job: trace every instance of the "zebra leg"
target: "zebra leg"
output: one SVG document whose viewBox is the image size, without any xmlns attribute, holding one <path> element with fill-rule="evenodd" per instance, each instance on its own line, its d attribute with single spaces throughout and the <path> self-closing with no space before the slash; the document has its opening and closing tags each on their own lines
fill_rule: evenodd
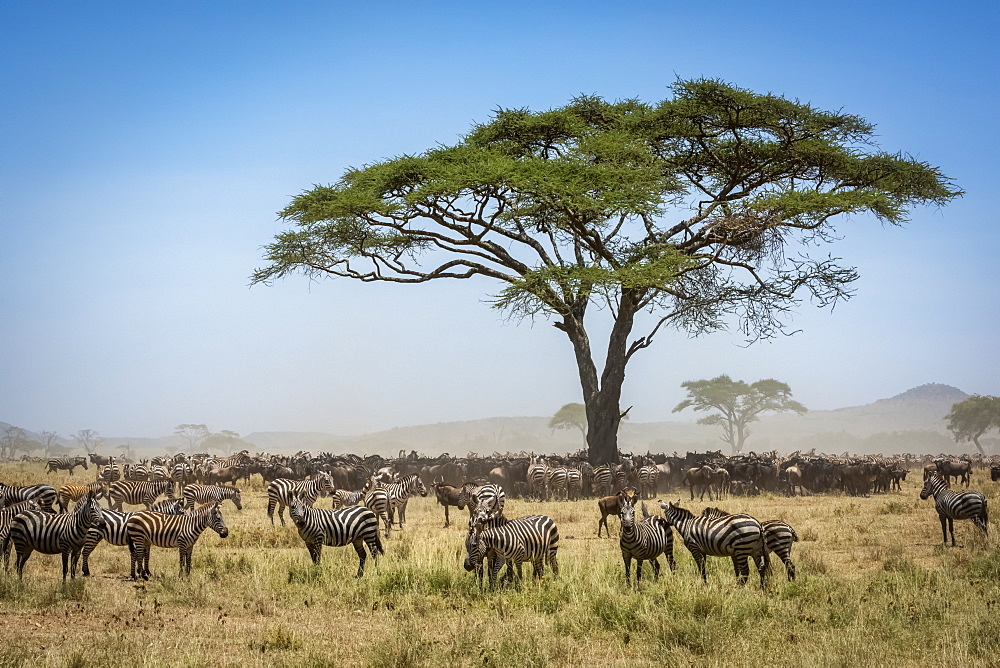
<svg viewBox="0 0 1000 668">
<path fill-rule="evenodd" d="M 359 559 L 359 566 L 358 571 L 355 577 L 360 578 L 363 576 L 365 563 L 367 557 L 363 539 L 358 538 L 353 544 L 358 555 Z"/>
<path fill-rule="evenodd" d="M 952 547 L 956 547 L 956 543 L 954 533 L 954 519 L 950 517 L 947 519 L 949 532 L 951 536 Z"/>
<path fill-rule="evenodd" d="M 706 557 L 702 552 L 696 552 L 692 551 L 692 555 L 695 561 L 701 575 L 703 582 L 707 584 Z"/>
<path fill-rule="evenodd" d="M 276 503 L 276 499 L 273 498 L 269 498 L 267 510 L 267 514 L 271 522 L 272 526 L 274 526 L 273 516 Z"/>
<path fill-rule="evenodd" d="M 62 573 L 63 581 L 65 581 L 68 573 L 69 573 L 69 565 L 70 551 L 64 549 L 61 554 L 62 564 Z"/>
<path fill-rule="evenodd" d="M 658 581 L 660 574 L 660 565 L 658 561 L 658 557 L 654 557 L 651 561 L 652 566 L 654 575 L 654 581 Z"/>
<path fill-rule="evenodd" d="M 947 529 L 947 518 L 943 515 L 939 514 L 939 518 L 942 530 L 943 536 L 943 541 L 946 547 L 948 542 Z"/>
<path fill-rule="evenodd" d="M 749 576 L 749 567 L 747 555 L 741 555 L 732 557 L 737 583 L 742 586 L 746 584 Z"/>
<path fill-rule="evenodd" d="M 787 577 L 788 581 L 794 581 L 796 576 L 795 566 L 790 557 L 790 555 L 786 555 L 783 559 L 783 562 L 786 568 Z"/>
<path fill-rule="evenodd" d="M 319 564 L 321 559 L 322 545 L 321 540 L 316 542 L 307 544 L 307 548 L 311 559 L 314 565 Z"/>
<path fill-rule="evenodd" d="M 676 570 L 676 563 L 673 554 L 672 546 L 670 547 L 672 548 L 665 552 L 665 559 L 670 568 L 671 572 Z"/>
<path fill-rule="evenodd" d="M 284 526 L 286 525 L 283 515 L 283 513 L 285 506 L 282 502 L 278 501 L 278 505 L 277 512 L 281 525 Z"/>
<path fill-rule="evenodd" d="M 16 572 L 19 578 L 23 578 L 23 572 L 24 566 L 33 551 L 30 547 L 25 546 L 23 554 L 17 545 L 15 546 L 16 558 Z"/>
<path fill-rule="evenodd" d="M 631 569 L 632 555 L 624 551 L 623 550 L 622 554 L 625 570 L 626 584 L 629 585 L 631 576 Z"/>
<path fill-rule="evenodd" d="M 638 588 L 641 582 L 641 576 L 642 572 L 643 560 L 636 558 L 636 587 Z"/>
</svg>

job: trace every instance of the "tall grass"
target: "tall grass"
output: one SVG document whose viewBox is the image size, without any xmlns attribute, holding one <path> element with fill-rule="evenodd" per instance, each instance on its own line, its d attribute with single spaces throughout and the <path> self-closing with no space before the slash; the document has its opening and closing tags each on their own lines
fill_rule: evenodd
<svg viewBox="0 0 1000 668">
<path fill-rule="evenodd" d="M 177 551 L 155 549 L 150 563 L 155 577 L 145 584 L 127 581 L 128 550 L 102 544 L 91 557 L 92 577 L 62 584 L 59 555 L 32 555 L 22 580 L 0 573 L 0 666 L 292 665 L 465 666 L 715 665 L 738 666 L 924 665 L 931 661 L 965 665 L 995 665 L 996 601 L 1000 600 L 1000 548 L 992 537 L 983 541 L 967 521 L 956 526 L 961 548 L 943 548 L 933 504 L 917 502 L 918 484 L 911 482 L 900 492 L 868 498 L 824 496 L 727 499 L 717 506 L 790 522 L 801 536 L 793 551 L 799 578 L 790 584 L 778 563 L 766 591 L 753 584 L 737 587 L 729 560 L 709 559 L 707 584 L 703 584 L 687 551 L 676 542 L 677 571 L 664 567 L 656 582 L 647 564 L 641 587 L 626 587 L 614 520 L 614 538 L 596 538 L 597 512 L 595 501 L 532 503 L 509 499 L 508 515 L 543 513 L 554 517 L 560 528 L 560 577 L 533 581 L 530 566 L 521 585 L 498 591 L 481 591 L 473 575 L 462 570 L 464 526 L 441 529 L 443 511 L 430 499 L 412 499 L 405 530 L 394 530 L 378 565 L 369 560 L 364 578 L 354 579 L 358 560 L 353 548 L 324 548 L 322 563 L 313 566 L 293 527 L 270 526 L 263 489 L 245 491 L 246 510 L 224 509 L 231 536 L 225 540 L 208 531 L 195 547 L 192 577 L 179 578 Z M 20 484 L 46 480 L 41 465 L 0 465 L 0 480 Z M 998 488 L 977 474 L 974 485 L 993 499 Z M 70 481 L 66 474 L 52 474 L 50 485 Z M 698 512 L 705 504 L 685 503 Z"/>
</svg>

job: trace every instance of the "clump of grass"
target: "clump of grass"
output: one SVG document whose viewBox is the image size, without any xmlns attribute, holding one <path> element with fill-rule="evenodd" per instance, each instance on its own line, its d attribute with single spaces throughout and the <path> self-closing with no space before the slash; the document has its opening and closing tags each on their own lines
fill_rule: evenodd
<svg viewBox="0 0 1000 668">
<path fill-rule="evenodd" d="M 509 666 L 523 666 L 527 668 L 543 668 L 549 665 L 548 657 L 535 637 L 531 636 L 525 638 L 517 638 L 503 637 L 498 644 L 485 646 L 480 651 L 480 663 L 485 668 L 505 668 Z"/>
<path fill-rule="evenodd" d="M 389 666 L 396 668 L 414 668 L 424 665 L 433 652 L 431 640 L 418 630 L 413 623 L 406 622 L 397 627 L 395 633 L 391 633 L 386 637 L 380 637 L 371 645 L 368 665 L 378 668 Z"/>
<path fill-rule="evenodd" d="M 893 500 L 881 506 L 878 512 L 884 515 L 898 515 L 911 514 L 913 511 L 913 506 L 902 501 Z"/>
</svg>

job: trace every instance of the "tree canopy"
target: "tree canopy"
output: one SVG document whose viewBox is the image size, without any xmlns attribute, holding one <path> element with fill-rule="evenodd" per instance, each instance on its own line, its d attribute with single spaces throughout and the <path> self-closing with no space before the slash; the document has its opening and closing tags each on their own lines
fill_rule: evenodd
<svg viewBox="0 0 1000 668">
<path fill-rule="evenodd" d="M 678 412 L 690 407 L 696 411 L 718 411 L 698 420 L 699 425 L 722 425 L 723 431 L 722 440 L 730 445 L 734 455 L 742 452 L 746 439 L 750 435 L 749 424 L 759 419 L 759 415 L 766 412 L 779 412 L 792 411 L 803 415 L 807 410 L 803 405 L 791 398 L 791 390 L 787 384 L 771 379 L 761 380 L 751 384 L 741 381 L 733 381 L 727 374 L 708 380 L 688 381 L 682 384 L 689 396 L 674 408 L 672 412 Z"/>
<path fill-rule="evenodd" d="M 981 454 L 986 454 L 978 439 L 988 431 L 995 428 L 1000 429 L 1000 397 L 974 395 L 953 405 L 950 412 L 945 417 L 947 427 L 952 433 L 956 442 L 967 441 L 973 442 Z"/>
<path fill-rule="evenodd" d="M 407 284 L 481 276 L 496 282 L 492 303 L 513 317 L 546 317 L 567 336 L 573 347 L 589 426 L 588 441 L 593 462 L 616 459 L 621 393 L 627 364 L 666 325 L 694 335 L 736 325 L 750 341 L 781 333 L 793 308 L 806 299 L 825 307 L 851 296 L 857 271 L 818 249 L 836 239 L 835 221 L 842 216 L 867 214 L 885 223 L 902 224 L 915 204 L 945 204 L 962 193 L 936 167 L 903 154 L 878 150 L 872 125 L 857 116 L 823 110 L 775 95 L 755 93 L 717 80 L 676 81 L 671 98 L 652 104 L 633 99 L 611 102 L 590 94 L 577 97 L 564 107 L 539 112 L 499 108 L 488 122 L 476 125 L 457 143 L 348 170 L 337 183 L 316 186 L 295 197 L 279 215 L 292 225 L 265 248 L 266 265 L 253 272 L 252 283 L 268 283 L 291 274 Z M 603 346 L 603 371 L 595 362 L 585 317 L 591 308 L 606 308 L 614 322 Z M 642 335 L 632 338 L 636 314 L 645 310 L 657 316 Z"/>
<path fill-rule="evenodd" d="M 548 425 L 550 429 L 564 429 L 575 428 L 579 430 L 584 437 L 586 436 L 587 424 L 586 410 L 584 405 L 579 403 L 570 403 L 561 407 L 550 420 Z"/>
</svg>

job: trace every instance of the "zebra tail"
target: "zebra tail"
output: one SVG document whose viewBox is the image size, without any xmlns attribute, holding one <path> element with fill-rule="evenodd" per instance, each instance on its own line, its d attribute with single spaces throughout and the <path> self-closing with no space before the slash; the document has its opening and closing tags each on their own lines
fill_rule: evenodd
<svg viewBox="0 0 1000 668">
<path fill-rule="evenodd" d="M 788 527 L 792 536 L 793 543 L 794 542 L 798 542 L 799 538 L 793 527 L 792 528 L 789 524 Z"/>
<path fill-rule="evenodd" d="M 375 550 L 372 556 L 384 555 L 385 553 L 381 538 L 381 531 L 376 521 L 375 542 Z"/>
</svg>

